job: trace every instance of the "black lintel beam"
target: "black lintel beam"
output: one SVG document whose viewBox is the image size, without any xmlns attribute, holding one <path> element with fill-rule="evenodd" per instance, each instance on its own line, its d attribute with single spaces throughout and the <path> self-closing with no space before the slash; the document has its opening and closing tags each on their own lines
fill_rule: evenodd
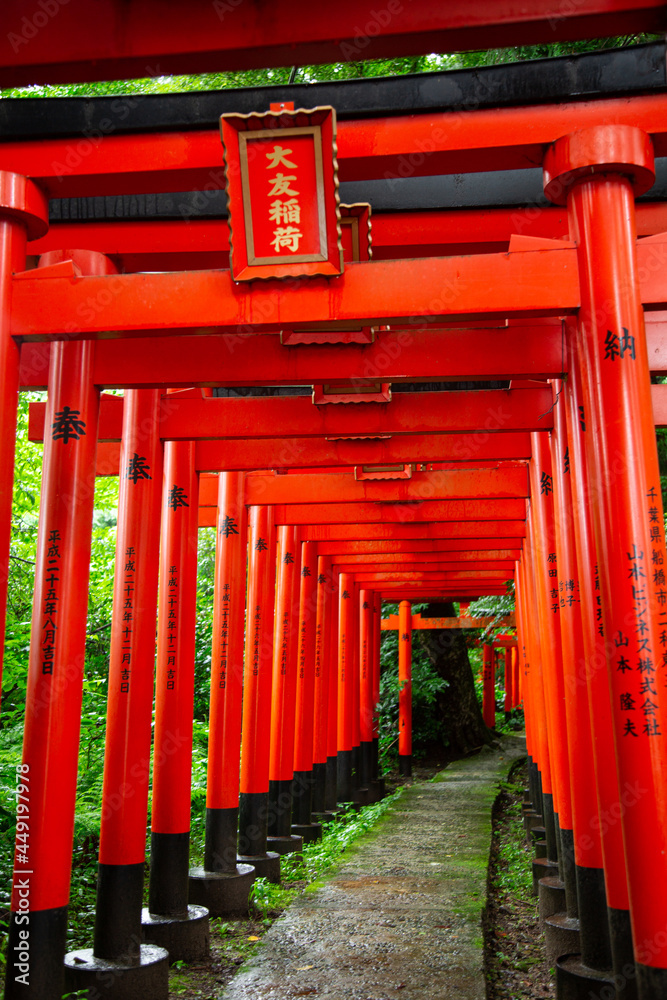
<svg viewBox="0 0 667 1000">
<path fill-rule="evenodd" d="M 664 41 L 619 49 L 461 70 L 299 85 L 246 88 L 162 95 L 132 94 L 120 97 L 6 98 L 0 101 L 0 141 L 61 136 L 108 134 L 109 126 L 100 131 L 100 124 L 105 118 L 114 134 L 137 132 L 202 129 L 217 126 L 220 114 L 229 112 L 246 113 L 267 111 L 271 102 L 292 100 L 296 108 L 333 105 L 341 119 L 387 116 L 568 101 L 667 90 L 667 72 Z"/>
</svg>

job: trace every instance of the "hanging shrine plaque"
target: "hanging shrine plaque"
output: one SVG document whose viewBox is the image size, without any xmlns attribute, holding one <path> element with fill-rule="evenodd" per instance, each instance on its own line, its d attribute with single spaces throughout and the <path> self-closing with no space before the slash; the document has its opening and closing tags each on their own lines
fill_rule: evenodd
<svg viewBox="0 0 667 1000">
<path fill-rule="evenodd" d="M 337 276 L 343 269 L 335 137 L 336 131 L 335 110 L 329 106 L 310 110 L 274 111 L 263 114 L 226 114 L 221 117 L 221 132 L 228 199 L 230 238 L 230 266 L 234 281 L 301 276 Z"/>
</svg>

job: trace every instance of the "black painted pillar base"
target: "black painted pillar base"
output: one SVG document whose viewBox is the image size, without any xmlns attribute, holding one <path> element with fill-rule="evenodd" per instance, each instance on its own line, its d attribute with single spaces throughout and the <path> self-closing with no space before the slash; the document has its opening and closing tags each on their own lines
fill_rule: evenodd
<svg viewBox="0 0 667 1000">
<path fill-rule="evenodd" d="M 269 836 L 282 838 L 289 837 L 292 818 L 293 806 L 292 779 L 286 780 L 274 780 L 269 782 L 267 819 L 266 820 L 266 828 Z"/>
<path fill-rule="evenodd" d="M 65 989 L 69 992 L 88 990 L 87 994 L 90 998 L 109 1000 L 168 1000 L 169 954 L 165 948 L 144 943 L 137 956 L 137 962 L 124 963 L 120 960 L 113 961 L 97 958 L 91 948 L 68 953 L 65 959 Z"/>
<path fill-rule="evenodd" d="M 375 735 L 372 740 L 371 769 L 371 779 L 376 780 L 379 776 L 379 738 Z"/>
<path fill-rule="evenodd" d="M 98 865 L 98 877 L 94 945 L 92 949 L 84 949 L 69 953 L 65 958 L 65 984 L 68 991 L 88 989 L 91 996 L 99 995 L 110 1000 L 135 1000 L 166 1000 L 168 992 L 168 952 L 163 948 L 142 943 L 142 914 L 144 862 L 132 865 Z"/>
<path fill-rule="evenodd" d="M 630 917 L 629 910 L 608 907 L 610 939 L 612 956 L 612 965 L 617 993 L 617 1000 L 638 1000 L 638 982 L 639 976 L 635 966 Z M 642 994 L 642 998 L 663 995 L 667 996 L 667 992 L 653 994 L 649 991 Z"/>
<path fill-rule="evenodd" d="M 205 818 L 205 840 L 204 867 L 196 866 L 189 870 L 189 903 L 206 907 L 211 917 L 226 915 L 246 915 L 248 911 L 248 896 L 255 877 L 254 866 L 237 864 L 237 842 L 238 808 L 212 809 L 207 807 Z"/>
<path fill-rule="evenodd" d="M 547 858 L 554 864 L 558 865 L 558 842 L 553 803 L 553 796 L 549 793 L 542 796 L 543 810 L 542 808 L 543 823 L 545 830 L 545 837 L 547 844 Z"/>
<path fill-rule="evenodd" d="M 295 771 L 292 783 L 292 828 L 296 825 L 307 825 L 311 824 L 313 772 L 309 771 Z"/>
<path fill-rule="evenodd" d="M 215 809 L 207 808 L 205 816 L 205 838 L 204 869 L 209 872 L 232 873 L 236 872 L 238 817 L 238 808 Z"/>
<path fill-rule="evenodd" d="M 344 803 L 351 802 L 353 798 L 352 775 L 352 750 L 338 751 L 337 758 L 337 801 Z"/>
<path fill-rule="evenodd" d="M 361 787 L 370 788 L 374 776 L 373 771 L 373 741 L 362 741 L 360 744 L 360 775 Z"/>
<path fill-rule="evenodd" d="M 337 807 L 337 803 L 338 799 L 337 794 L 337 780 L 338 759 L 337 755 L 327 757 L 326 765 L 325 803 L 325 811 L 335 811 Z"/>
<path fill-rule="evenodd" d="M 64 987 L 64 971 L 63 960 L 66 948 L 67 928 L 67 906 L 39 911 L 12 913 L 10 921 L 5 984 L 5 1000 L 61 1000 Z"/>
<path fill-rule="evenodd" d="M 603 868 L 584 867 L 576 865 L 575 869 L 579 910 L 581 946 L 581 960 L 586 967 L 611 974 L 612 960 L 607 903 Z"/>
<path fill-rule="evenodd" d="M 248 897 L 256 876 L 256 868 L 250 864 L 236 864 L 233 871 L 216 872 L 197 866 L 190 869 L 189 878 L 189 889 L 190 903 L 204 907 L 209 911 L 210 917 L 233 915 L 246 916 L 248 912 Z"/>
<path fill-rule="evenodd" d="M 532 863 L 533 882 L 532 893 L 533 896 L 538 896 L 539 890 L 539 884 L 542 879 L 547 878 L 555 878 L 559 879 L 558 865 L 546 858 L 535 858 Z"/>
<path fill-rule="evenodd" d="M 149 882 L 149 912 L 164 918 L 187 919 L 188 911 L 189 832 L 177 834 L 151 833 L 150 877 Z"/>
<path fill-rule="evenodd" d="M 239 823 L 238 854 L 239 858 L 265 854 L 267 845 L 267 832 L 269 808 L 268 791 L 261 793 L 241 793 L 239 797 Z"/>
<path fill-rule="evenodd" d="M 613 978 L 608 974 L 606 975 L 598 970 L 590 969 L 582 963 L 580 954 L 560 956 L 556 963 L 556 994 L 557 1000 L 615 1000 L 616 995 Z"/>
<path fill-rule="evenodd" d="M 385 781 L 385 777 L 383 776 L 373 780 L 371 784 L 374 790 L 375 801 L 379 801 L 385 797 L 386 793 Z"/>
<path fill-rule="evenodd" d="M 353 793 L 357 792 L 362 787 L 361 783 L 360 762 L 360 747 L 358 744 L 353 747 L 351 752 L 352 756 L 352 771 L 351 775 L 352 789 Z"/>
<path fill-rule="evenodd" d="M 663 968 L 650 967 L 637 962 L 635 965 L 638 994 L 641 999 L 651 1000 L 667 997 L 667 969 Z"/>
<path fill-rule="evenodd" d="M 574 835 L 573 830 L 560 828 L 561 857 L 560 855 L 561 878 L 565 886 L 566 896 L 566 913 L 569 918 L 575 919 L 579 917 L 576 873 L 574 851 Z"/>
<path fill-rule="evenodd" d="M 116 865 L 98 864 L 97 894 L 94 937 L 92 953 L 96 958 L 112 961 L 122 959 L 127 965 L 138 964 L 142 937 L 141 918 L 143 900 L 144 862 L 132 865 Z"/>
<path fill-rule="evenodd" d="M 532 830 L 537 827 L 544 831 L 543 837 L 546 837 L 546 831 L 544 825 L 544 819 L 542 815 L 532 810 L 528 810 L 523 813 L 524 826 L 526 833 L 526 840 L 529 845 L 532 840 Z"/>
<path fill-rule="evenodd" d="M 537 765 L 530 755 L 528 757 L 528 798 L 534 807 L 540 802 L 538 789 L 539 787 L 538 770 Z"/>
<path fill-rule="evenodd" d="M 401 776 L 408 777 L 412 777 L 412 759 L 411 755 L 399 755 L 399 773 Z"/>
<path fill-rule="evenodd" d="M 312 796 L 311 808 L 313 813 L 324 813 L 326 810 L 326 773 L 327 767 L 326 762 L 322 763 L 314 763 L 313 767 Z"/>
<path fill-rule="evenodd" d="M 144 942 L 167 949 L 170 963 L 177 960 L 190 961 L 199 960 L 208 956 L 210 940 L 208 910 L 200 906 L 189 906 L 189 831 L 179 834 L 151 833 L 151 857 L 149 887 L 149 905 L 142 913 L 142 929 Z"/>
<path fill-rule="evenodd" d="M 168 952 L 170 965 L 179 960 L 187 962 L 199 961 L 208 957 L 210 948 L 209 911 L 203 906 L 189 905 L 184 916 L 168 917 L 153 913 L 148 909 L 144 909 L 142 916 L 143 933 L 146 943 L 156 945 Z"/>
<path fill-rule="evenodd" d="M 320 823 L 313 821 L 312 812 L 312 792 L 314 779 L 312 770 L 306 771 L 295 771 L 292 786 L 293 802 L 292 823 L 291 830 L 292 834 L 302 837 L 304 843 L 310 843 L 321 839 L 322 833 L 322 827 Z"/>
<path fill-rule="evenodd" d="M 269 794 L 265 793 L 241 793 L 239 797 L 239 835 L 237 859 L 239 863 L 253 865 L 256 870 L 256 877 L 264 877 L 275 883 L 280 883 L 280 855 L 274 852 L 267 852 L 267 831 L 269 808 Z"/>
</svg>

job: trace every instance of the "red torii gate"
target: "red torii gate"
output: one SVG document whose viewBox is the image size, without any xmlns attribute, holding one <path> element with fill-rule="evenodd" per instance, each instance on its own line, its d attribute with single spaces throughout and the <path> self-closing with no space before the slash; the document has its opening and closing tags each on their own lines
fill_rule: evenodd
<svg viewBox="0 0 667 1000">
<path fill-rule="evenodd" d="M 637 266 L 631 255 L 635 249 L 628 173 L 638 189 L 651 175 L 651 155 L 638 129 L 651 133 L 657 153 L 663 150 L 664 103 L 654 96 L 625 102 L 579 105 L 530 116 L 512 109 L 495 120 L 483 112 L 464 113 L 454 146 L 439 139 L 426 170 L 440 172 L 474 168 L 491 149 L 493 159 L 504 167 L 541 164 L 545 147 L 566 135 L 575 119 L 584 128 L 599 125 L 601 112 L 618 124 L 612 130 L 594 129 L 584 139 L 561 141 L 547 154 L 547 192 L 553 200 L 564 200 L 564 189 L 573 185 L 569 199 L 570 234 L 579 245 L 516 249 L 511 254 L 488 255 L 483 267 L 477 262 L 394 262 L 348 266 L 334 311 L 315 284 L 303 295 L 303 311 L 287 288 L 274 298 L 267 289 L 236 291 L 225 275 L 83 277 L 66 268 L 10 277 L 21 269 L 21 212 L 33 236 L 43 229 L 38 220 L 45 213 L 38 189 L 3 176 L 4 308 L 3 444 L 11 443 L 13 386 L 18 383 L 17 352 L 8 336 L 51 338 L 54 326 L 85 341 L 82 350 L 50 350 L 52 370 L 60 378 L 65 370 L 63 358 L 76 358 L 84 377 L 75 386 L 50 380 L 54 404 L 71 405 L 74 400 L 89 420 L 95 418 L 93 338 L 98 334 L 207 328 L 213 332 L 248 323 L 257 331 L 332 320 L 398 322 L 409 319 L 413 283 L 421 282 L 420 294 L 438 304 L 419 313 L 439 318 L 494 319 L 497 316 L 579 316 L 596 320 L 595 306 L 602 294 L 608 314 L 599 322 L 606 357 L 591 336 L 592 328 L 580 323 L 579 340 L 568 356 L 580 359 L 584 375 L 583 398 L 569 381 L 563 393 L 573 417 L 554 436 L 554 467 L 534 435 L 530 532 L 518 570 L 521 630 L 530 650 L 523 651 L 524 672 L 529 672 L 530 748 L 543 772 L 546 810 L 554 789 L 562 834 L 587 828 L 586 797 L 577 798 L 584 783 L 585 768 L 572 774 L 572 803 L 569 794 L 568 741 L 584 731 L 577 713 L 563 713 L 563 675 L 559 671 L 576 662 L 564 649 L 561 663 L 556 640 L 560 633 L 553 615 L 563 618 L 563 644 L 569 635 L 585 638 L 592 659 L 597 625 L 589 607 L 582 628 L 574 618 L 577 604 L 566 601 L 576 593 L 577 564 L 572 560 L 576 535 L 578 572 L 587 583 L 580 588 L 589 598 L 594 593 L 591 524 L 579 510 L 568 532 L 566 520 L 553 552 L 541 546 L 548 537 L 551 489 L 567 512 L 564 457 L 568 456 L 580 493 L 582 480 L 589 474 L 598 493 L 592 516 L 598 552 L 605 552 L 605 566 L 600 568 L 603 614 L 609 633 L 628 654 L 631 636 L 619 626 L 629 620 L 642 623 L 642 589 L 634 584 L 646 577 L 643 560 L 650 549 L 662 557 L 664 546 L 655 457 L 651 449 L 653 421 L 647 402 L 649 366 L 644 341 L 639 284 L 645 308 L 664 308 L 665 295 L 658 266 L 664 260 L 662 241 L 637 245 Z M 628 881 L 622 854 L 614 853 L 613 833 L 605 847 L 607 890 L 615 919 L 615 962 L 620 954 L 619 944 L 630 939 L 624 923 L 631 908 L 635 939 L 640 998 L 646 999 L 661 991 L 667 963 L 655 932 L 665 923 L 660 902 L 651 900 L 651 883 L 662 869 L 659 845 L 640 843 L 641 828 L 663 829 L 665 809 L 659 778 L 659 714 L 664 706 L 645 697 L 643 709 L 645 732 L 637 733 L 628 705 L 639 693 L 618 688 L 630 682 L 614 675 L 613 722 L 601 730 L 609 738 L 613 726 L 625 725 L 626 743 L 617 735 L 620 780 L 629 780 L 641 771 L 651 793 L 641 810 L 622 819 L 626 838 L 629 838 Z M 349 178 L 393 167 L 422 140 L 424 121 L 386 127 L 386 149 L 378 149 L 375 163 L 369 152 L 363 125 L 341 130 L 341 162 Z M 117 189 L 138 183 L 127 136 L 111 136 L 94 146 L 91 157 L 62 179 L 61 194 L 102 191 L 117 170 Z M 164 136 L 150 137 L 141 144 L 141 183 L 153 185 L 155 168 L 164 175 L 157 184 L 194 183 L 206 177 L 211 136 L 200 136 L 170 171 L 163 169 Z M 613 440 L 624 460 L 637 459 L 640 482 L 621 477 L 626 491 L 623 505 L 600 498 L 611 469 L 593 447 L 584 455 L 585 428 L 578 425 L 578 406 L 584 406 L 597 440 Z M 47 192 L 55 193 L 54 155 L 65 155 L 66 143 L 6 143 L 6 162 L 11 169 L 29 173 Z M 605 6 L 586 5 L 582 15 L 608 25 L 661 23 L 662 13 L 650 5 L 610 17 Z M 660 582 L 653 579 L 647 640 L 632 636 L 633 655 L 650 641 L 657 650 Z M 85 468 L 54 463 L 56 477 L 73 474 L 75 484 L 95 475 L 90 456 L 79 456 Z M 50 919 L 62 924 L 62 908 L 37 905 L 34 924 L 36 937 Z M 537 619 L 553 640 L 545 650 L 539 650 L 530 623 Z M 590 386 L 593 372 L 606 360 L 599 408 Z M 600 856 L 583 852 L 576 860 L 586 870 L 602 872 Z M 631 276 L 617 301 L 615 266 Z M 480 149 L 479 127 L 491 130 L 503 119 L 499 131 Z M 526 123 L 536 117 L 538 125 L 530 143 L 523 142 Z M 453 500 L 447 509 L 425 509 L 423 513 L 456 516 Z M 605 695 L 596 688 L 592 696 L 601 716 Z M 556 565 L 567 566 L 562 598 Z M 635 583 L 615 584 L 629 567 Z M 91 302 L 100 304 L 99 312 L 90 319 L 84 318 Z M 453 289 L 449 303 L 439 298 L 443 287 Z M 59 947 L 43 950 L 47 963 Z M 547 698 L 541 692 L 542 657 Z M 365 514 L 363 509 L 349 508 L 353 518 Z M 536 18 L 528 31 L 541 32 Z M 65 403 L 62 388 L 75 394 Z M 628 435 L 635 428 L 641 447 Z M 57 988 L 57 963 L 50 962 Z M 358 368 L 347 372 L 348 379 L 358 377 Z M 550 7 L 542 11 L 543 17 L 556 14 Z M 324 509 L 321 516 L 344 516 Z M 76 315 L 75 330 L 65 326 Z M 572 18 L 562 17 L 564 32 Z M 541 664 L 532 674 L 527 666 Z"/>
</svg>

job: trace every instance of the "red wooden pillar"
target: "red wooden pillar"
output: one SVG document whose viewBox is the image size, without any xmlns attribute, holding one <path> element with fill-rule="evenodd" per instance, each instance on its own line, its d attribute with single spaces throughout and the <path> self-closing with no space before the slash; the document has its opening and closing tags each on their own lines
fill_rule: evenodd
<svg viewBox="0 0 667 1000">
<path fill-rule="evenodd" d="M 19 378 L 19 346 L 11 335 L 11 295 L 13 274 L 26 269 L 26 242 L 44 235 L 48 229 L 48 200 L 36 185 L 25 177 L 6 171 L 0 171 L 0 683 L 2 679 L 2 666 L 4 651 L 8 572 L 11 528 L 11 517 Z"/>
<path fill-rule="evenodd" d="M 339 622 L 338 645 L 338 703 L 337 752 L 338 762 L 337 793 L 339 802 L 347 802 L 352 800 L 352 760 L 353 738 L 354 682 L 355 604 L 354 597 L 354 575 L 349 573 L 341 573 L 339 580 Z"/>
<path fill-rule="evenodd" d="M 338 721 L 339 707 L 338 700 L 339 678 L 338 660 L 339 644 L 339 619 L 340 575 L 337 570 L 332 570 L 332 579 L 330 640 L 327 652 L 329 663 L 329 675 L 327 717 L 327 761 L 325 803 L 327 811 L 335 811 L 337 807 L 338 769 Z"/>
<path fill-rule="evenodd" d="M 248 582 L 244 678 L 243 720 L 241 754 L 239 815 L 239 846 L 241 859 L 254 865 L 258 875 L 274 880 L 280 879 L 280 857 L 274 852 L 267 852 L 268 797 L 269 781 L 270 734 L 275 582 L 276 576 L 276 537 L 272 508 L 265 506 L 252 506 L 249 513 Z"/>
<path fill-rule="evenodd" d="M 313 725 L 313 775 L 312 806 L 314 819 L 321 820 L 326 810 L 326 773 L 328 749 L 328 705 L 330 658 L 333 587 L 331 567 L 331 557 L 318 555 L 317 568 L 315 644 L 314 657 L 314 702 Z"/>
<path fill-rule="evenodd" d="M 267 830 L 271 839 L 270 848 L 282 854 L 302 845 L 291 839 L 293 759 L 295 732 L 295 712 L 298 640 L 298 600 L 301 565 L 301 545 L 296 526 L 280 525 L 277 530 L 277 576 L 273 650 L 273 664 L 271 694 L 271 721 L 269 771 L 269 809 Z"/>
<path fill-rule="evenodd" d="M 160 395 L 158 390 L 127 390 L 124 400 L 120 472 L 120 487 L 109 670 L 109 682 L 94 947 L 91 956 L 129 966 L 123 973 L 123 983 L 130 983 L 134 974 L 146 976 L 147 949 L 142 949 L 141 970 L 131 971 L 140 958 L 141 928 L 153 701 L 163 450 L 159 435 Z M 166 954 L 163 960 L 166 977 Z"/>
<path fill-rule="evenodd" d="M 504 704 L 504 711 L 507 719 L 513 707 L 514 698 L 513 687 L 512 662 L 512 647 L 506 647 L 504 651 L 504 683 L 505 687 Z"/>
<path fill-rule="evenodd" d="M 517 647 L 512 647 L 511 652 L 512 691 L 512 698 L 511 709 L 516 709 L 520 707 L 522 701 L 519 662 L 519 655 Z"/>
<path fill-rule="evenodd" d="M 299 614 L 295 742 L 294 748 L 293 833 L 303 837 L 306 843 L 321 838 L 321 824 L 312 821 L 312 813 L 315 663 L 317 601 L 317 573 L 318 567 L 317 542 L 307 541 L 302 543 L 302 559 Z"/>
<path fill-rule="evenodd" d="M 515 595 L 517 639 L 518 643 L 516 660 L 517 672 L 521 674 L 521 682 L 523 690 L 523 704 L 528 762 L 529 795 L 531 804 L 534 811 L 541 815 L 541 795 L 539 791 L 538 762 L 538 752 L 533 731 L 534 720 L 529 698 L 530 692 L 530 661 L 529 628 L 526 613 L 526 591 L 524 558 L 520 558 L 515 565 Z"/>
<path fill-rule="evenodd" d="M 593 435 L 586 452 L 592 474 L 594 531 L 600 560 L 599 574 L 606 635 L 610 644 L 609 665 L 617 765 L 621 787 L 647 789 L 622 817 L 638 987 L 641 1000 L 667 992 L 667 895 L 655 892 L 655 885 L 667 883 L 667 743 L 666 697 L 667 595 L 664 585 L 665 545 L 659 474 L 650 393 L 649 369 L 642 306 L 635 254 L 634 194 L 648 189 L 654 181 L 653 154 L 650 138 L 635 127 L 609 125 L 586 129 L 556 141 L 545 159 L 545 191 L 552 200 L 567 201 L 572 236 L 577 240 L 581 294 L 577 346 L 582 372 L 584 403 Z"/>
<path fill-rule="evenodd" d="M 199 906 L 188 906 L 192 746 L 194 692 L 198 513 L 198 478 L 194 462 L 194 442 L 169 442 L 165 444 L 159 582 L 159 612 L 158 617 L 150 880 L 148 909 L 144 915 L 145 940 L 168 947 L 171 959 L 195 960 L 208 953 L 208 910 Z"/>
<path fill-rule="evenodd" d="M 218 495 L 212 643 L 204 866 L 190 869 L 190 902 L 207 906 L 212 916 L 246 912 L 248 895 L 255 873 L 254 867 L 237 863 L 237 842 L 245 614 L 247 542 L 247 514 L 244 502 L 244 472 L 220 472 L 218 482 Z"/>
<path fill-rule="evenodd" d="M 550 759 L 552 763 L 553 801 L 556 826 L 566 833 L 560 842 L 563 847 L 563 878 L 573 906 L 576 895 L 571 877 L 573 873 L 573 857 L 571 849 L 572 825 L 570 782 L 570 768 L 567 735 L 561 641 L 558 571 L 553 506 L 553 480 L 548 437 L 540 431 L 531 434 L 533 454 L 530 464 L 531 510 L 533 517 L 533 569 L 540 629 L 540 653 L 542 664 Z"/>
<path fill-rule="evenodd" d="M 399 606 L 399 648 L 398 669 L 399 691 L 399 772 L 405 776 L 410 776 L 412 772 L 412 619 L 411 601 L 400 601 Z"/>
<path fill-rule="evenodd" d="M 17 838 L 7 965 L 6 997 L 51 997 L 61 996 L 73 834 L 86 628 L 99 395 L 92 383 L 93 345 L 89 343 L 59 343 L 51 346 L 45 439 L 23 751 L 18 806 Z M 17 205 L 17 221 L 25 215 L 20 203 L 36 202 L 30 213 L 35 213 L 42 196 L 21 178 L 2 174 L 0 178 L 0 202 L 7 206 L 13 197 Z M 74 257 L 83 274 L 112 274 L 115 268 L 107 258 L 96 252 L 72 251 L 42 256 L 40 267 Z M 5 434 L 12 434 L 10 458 L 3 433 L 2 454 L 12 475 L 16 402 L 3 397 L 2 421 Z M 14 264 L 20 261 L 26 237 L 2 220 L 0 230 L 5 252 Z M 11 371 L 15 358 L 9 345 L 1 346 L 9 378 L 18 380 L 18 369 Z M 29 923 L 29 956 L 25 955 L 21 931 Z M 16 956 L 26 965 L 28 969 L 17 969 Z"/>
<path fill-rule="evenodd" d="M 381 661 L 381 645 L 382 633 L 381 629 L 382 611 L 382 601 L 381 594 L 376 592 L 374 603 L 374 634 L 373 657 L 373 753 L 372 764 L 372 781 L 377 783 L 377 793 L 380 798 L 384 796 L 384 779 L 379 777 L 379 712 Z"/>
<path fill-rule="evenodd" d="M 484 643 L 483 648 L 482 678 L 483 688 L 483 708 L 482 713 L 485 724 L 490 728 L 495 728 L 495 662 L 493 649 L 490 643 Z"/>
<path fill-rule="evenodd" d="M 547 847 L 547 860 L 556 863 L 558 856 L 554 810 L 553 749 L 552 723 L 546 706 L 547 696 L 545 680 L 545 667 L 542 655 L 541 634 L 542 622 L 539 612 L 535 566 L 535 522 L 532 504 L 527 516 L 527 534 L 524 546 L 525 587 L 523 591 L 526 597 L 526 616 L 530 626 L 529 634 L 530 642 L 529 652 L 531 665 L 528 676 L 531 684 L 530 704 L 534 723 L 533 727 L 538 755 L 539 769 L 540 811 L 543 817 Z"/>
<path fill-rule="evenodd" d="M 371 789 L 373 740 L 373 692 L 374 604 L 374 592 L 363 589 L 359 593 L 360 607 L 360 626 L 359 630 L 360 640 L 359 656 L 360 668 L 360 739 L 361 787 Z"/>
<path fill-rule="evenodd" d="M 630 921 L 628 887 L 621 815 L 632 802 L 627 787 L 620 792 L 616 768 L 608 765 L 615 759 L 614 728 L 607 663 L 607 647 L 590 500 L 591 490 L 585 443 L 591 429 L 583 401 L 579 366 L 573 366 L 564 389 L 567 408 L 567 426 L 574 512 L 574 529 L 582 599 L 581 606 L 582 633 L 585 659 L 583 670 L 576 675 L 583 676 L 587 689 L 602 853 L 611 943 L 612 966 L 619 985 L 619 1000 L 633 1000 L 636 995 L 635 977 L 627 975 L 627 969 L 634 966 L 634 958 Z"/>
<path fill-rule="evenodd" d="M 542 773 L 544 756 L 543 744 L 546 740 L 545 727 L 540 721 L 539 708 L 540 698 L 538 689 L 541 685 L 537 661 L 533 659 L 532 600 L 533 586 L 529 574 L 529 538 L 527 538 L 521 558 L 517 563 L 516 588 L 517 629 L 520 646 L 522 681 L 524 696 L 524 711 L 529 768 L 530 798 L 534 812 L 542 819 L 543 807 Z"/>
<path fill-rule="evenodd" d="M 17 834 L 6 984 L 6 997 L 60 998 L 63 991 L 63 971 L 71 865 L 85 644 L 99 395 L 92 382 L 93 343 L 53 343 L 51 352 L 31 638 L 22 765 L 20 769 Z M 29 931 L 29 955 L 25 951 L 21 929 Z M 26 960 L 20 964 L 15 957 L 24 955 Z"/>
<path fill-rule="evenodd" d="M 360 719 L 360 652 L 359 645 L 360 623 L 360 602 L 359 598 L 360 586 L 355 580 L 352 594 L 353 610 L 353 616 L 351 658 L 353 672 L 352 687 L 352 776 L 353 798 L 359 800 L 359 804 L 367 804 L 368 798 L 367 790 L 361 790 L 361 757 L 360 744 L 361 740 Z"/>
<path fill-rule="evenodd" d="M 571 468 L 562 383 L 555 383 L 554 427 L 551 442 L 555 519 L 563 674 L 564 679 L 572 811 L 572 845 L 567 832 L 561 831 L 564 851 L 571 850 L 574 863 L 575 891 L 575 913 L 579 918 L 582 961 L 586 967 L 603 970 L 612 968 L 604 886 L 604 876 L 597 804 L 592 742 L 585 673 L 586 669 L 581 613 L 582 593 L 575 546 L 571 491 Z"/>
</svg>

